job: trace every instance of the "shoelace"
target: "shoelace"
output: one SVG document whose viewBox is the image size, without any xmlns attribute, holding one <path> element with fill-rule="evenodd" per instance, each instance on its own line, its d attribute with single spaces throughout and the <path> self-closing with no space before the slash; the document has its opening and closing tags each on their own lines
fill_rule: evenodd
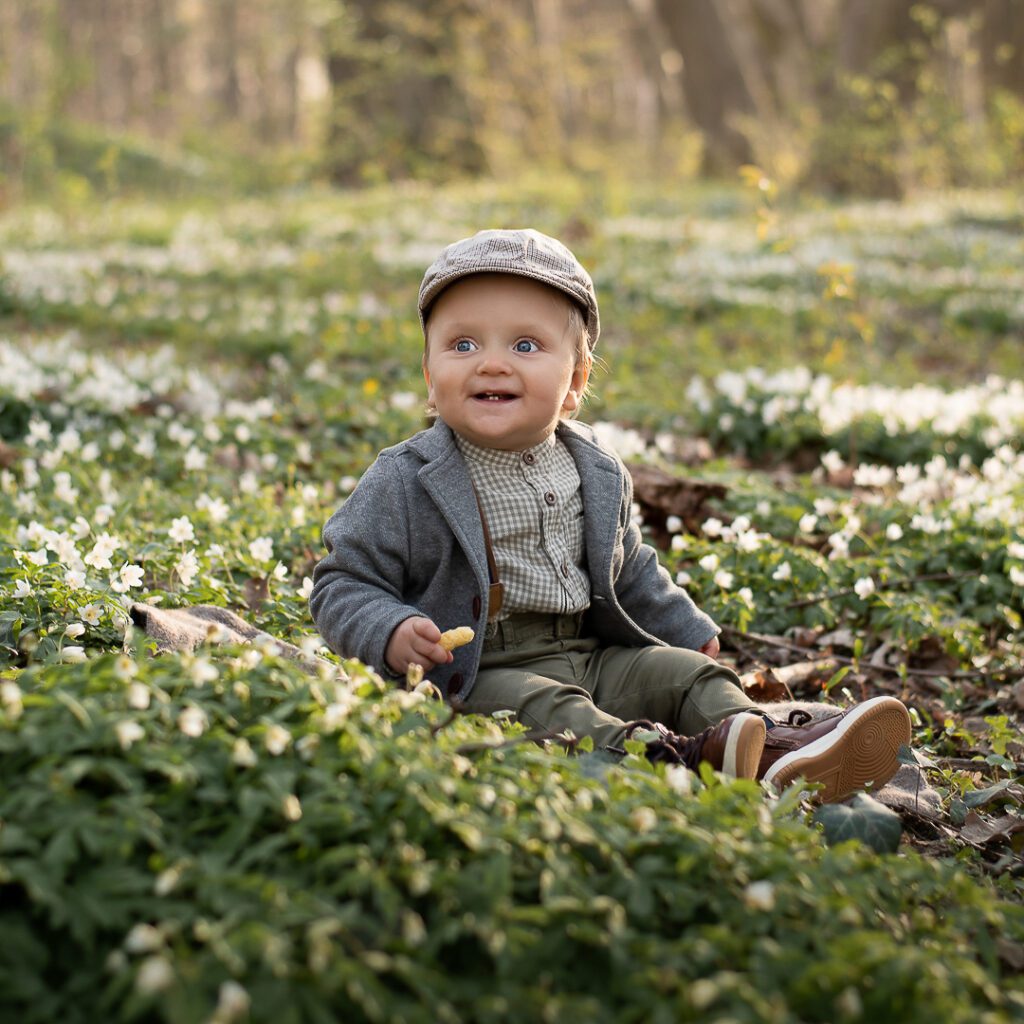
<svg viewBox="0 0 1024 1024">
<path fill-rule="evenodd" d="M 692 737 L 687 738 L 681 743 L 677 743 L 677 748 L 682 762 L 688 769 L 696 771 L 701 759 L 701 755 L 706 739 L 717 726 L 711 726 Z"/>
<path fill-rule="evenodd" d="M 632 723 L 628 735 L 631 736 L 637 729 L 647 729 L 657 731 L 660 735 L 659 739 L 647 742 L 645 754 L 651 763 L 664 762 L 674 764 L 682 764 L 692 770 L 696 770 L 700 762 L 704 743 L 717 725 L 713 725 L 691 737 L 682 737 L 670 732 L 658 723 L 642 720 Z"/>
</svg>

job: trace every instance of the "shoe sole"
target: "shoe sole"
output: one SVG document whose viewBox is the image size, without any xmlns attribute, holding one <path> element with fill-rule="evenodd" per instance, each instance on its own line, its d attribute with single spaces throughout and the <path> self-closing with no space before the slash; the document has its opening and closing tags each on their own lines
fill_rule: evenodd
<svg viewBox="0 0 1024 1024">
<path fill-rule="evenodd" d="M 722 773 L 738 778 L 756 778 L 766 736 L 766 726 L 762 717 L 740 712 L 735 718 L 729 730 L 724 751 Z"/>
<path fill-rule="evenodd" d="M 898 769 L 897 755 L 900 747 L 909 743 L 911 735 L 910 717 L 904 705 L 893 697 L 878 697 L 867 701 L 849 710 L 833 731 L 813 742 L 780 758 L 765 774 L 764 779 L 780 791 L 801 777 L 808 782 L 824 783 L 824 788 L 815 797 L 827 803 L 840 800 L 871 785 L 876 789 L 888 782 Z"/>
</svg>

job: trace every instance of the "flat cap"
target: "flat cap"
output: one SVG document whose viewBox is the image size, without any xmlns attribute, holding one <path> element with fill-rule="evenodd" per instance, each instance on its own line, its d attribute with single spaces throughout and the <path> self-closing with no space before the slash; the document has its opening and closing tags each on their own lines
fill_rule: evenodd
<svg viewBox="0 0 1024 1024">
<path fill-rule="evenodd" d="M 592 349 L 596 344 L 600 326 L 598 306 L 592 279 L 570 250 L 559 241 L 533 229 L 493 229 L 485 230 L 447 246 L 427 270 L 420 286 L 418 303 L 419 317 L 424 333 L 431 305 L 444 289 L 459 279 L 476 273 L 507 273 L 534 279 L 562 291 L 575 301 L 585 315 Z"/>
</svg>

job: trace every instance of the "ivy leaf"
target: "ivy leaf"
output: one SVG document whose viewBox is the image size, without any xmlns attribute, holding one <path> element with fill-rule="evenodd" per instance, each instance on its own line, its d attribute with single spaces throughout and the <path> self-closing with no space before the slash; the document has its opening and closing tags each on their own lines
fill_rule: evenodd
<svg viewBox="0 0 1024 1024">
<path fill-rule="evenodd" d="M 1021 803 L 1024 798 L 1024 787 L 1008 779 L 1004 779 L 984 789 L 971 791 L 963 795 L 963 802 L 967 808 L 978 808 L 1001 799 Z"/>
<path fill-rule="evenodd" d="M 22 625 L 22 617 L 19 611 L 8 610 L 0 611 L 0 644 L 14 650 L 17 645 L 17 641 Z"/>
<path fill-rule="evenodd" d="M 830 804 L 822 806 L 814 813 L 813 820 L 823 826 L 826 842 L 831 846 L 851 839 L 857 839 L 878 853 L 896 853 L 902 832 L 902 822 L 898 814 L 865 793 L 858 793 L 848 804 Z"/>
<path fill-rule="evenodd" d="M 934 768 L 939 766 L 937 762 L 919 750 L 913 749 L 909 745 L 901 745 L 897 753 L 897 759 L 900 764 L 922 767 Z"/>
</svg>

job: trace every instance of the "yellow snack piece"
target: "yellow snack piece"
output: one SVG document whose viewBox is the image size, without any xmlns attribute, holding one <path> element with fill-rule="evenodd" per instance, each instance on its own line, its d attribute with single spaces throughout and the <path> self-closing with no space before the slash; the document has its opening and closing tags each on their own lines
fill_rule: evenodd
<svg viewBox="0 0 1024 1024">
<path fill-rule="evenodd" d="M 440 638 L 439 643 L 446 651 L 450 651 L 456 648 L 468 644 L 474 639 L 475 633 L 472 628 L 463 626 L 448 630 L 442 633 Z"/>
</svg>

